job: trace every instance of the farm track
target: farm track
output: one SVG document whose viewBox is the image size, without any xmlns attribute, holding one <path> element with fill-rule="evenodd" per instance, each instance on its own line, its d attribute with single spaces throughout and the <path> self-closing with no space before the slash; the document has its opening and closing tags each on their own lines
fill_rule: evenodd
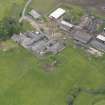
<svg viewBox="0 0 105 105">
<path fill-rule="evenodd" d="M 20 24 L 25 17 L 25 13 L 27 8 L 32 1 L 33 0 L 28 0 L 25 5 L 23 9 L 21 19 L 20 17 L 19 22 Z"/>
</svg>

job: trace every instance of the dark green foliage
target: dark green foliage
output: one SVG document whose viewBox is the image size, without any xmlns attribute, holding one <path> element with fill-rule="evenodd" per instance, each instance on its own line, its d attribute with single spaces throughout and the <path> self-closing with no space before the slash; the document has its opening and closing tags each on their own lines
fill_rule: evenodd
<svg viewBox="0 0 105 105">
<path fill-rule="evenodd" d="M 101 32 L 104 31 L 105 25 L 105 23 L 103 23 L 98 29 L 97 27 L 97 32 Z"/>
<path fill-rule="evenodd" d="M 70 13 L 69 13 L 64 16 L 64 20 L 70 22 L 72 21 L 72 18 Z"/>
<path fill-rule="evenodd" d="M 80 21 L 81 16 L 85 15 L 84 14 L 84 12 L 83 8 L 82 8 L 79 6 L 72 5 L 68 5 L 66 4 L 67 5 L 63 6 L 66 10 L 67 11 L 64 17 L 64 21 L 65 20 L 69 22 L 73 22 L 74 24 L 78 24 Z"/>
<path fill-rule="evenodd" d="M 0 21 L 0 39 L 3 40 L 10 38 L 14 33 L 19 33 L 22 29 L 21 25 L 13 18 L 9 17 L 5 18 L 4 19 Z"/>
</svg>

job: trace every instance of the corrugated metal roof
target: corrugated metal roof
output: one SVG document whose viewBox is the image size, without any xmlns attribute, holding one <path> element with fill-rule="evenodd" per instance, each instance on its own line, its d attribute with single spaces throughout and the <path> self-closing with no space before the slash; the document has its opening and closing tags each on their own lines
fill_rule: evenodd
<svg viewBox="0 0 105 105">
<path fill-rule="evenodd" d="M 72 28 L 74 26 L 72 24 L 66 21 L 63 20 L 62 19 L 61 24 L 69 27 Z"/>
<path fill-rule="evenodd" d="M 28 13 L 36 19 L 40 18 L 42 16 L 40 14 L 33 9 Z"/>
<path fill-rule="evenodd" d="M 102 43 L 96 40 L 92 40 L 90 44 L 91 44 L 91 46 L 97 49 L 97 50 L 105 52 L 105 44 Z"/>
<path fill-rule="evenodd" d="M 105 42 L 105 36 L 101 35 L 98 35 L 96 38 L 100 40 Z"/>
<path fill-rule="evenodd" d="M 87 43 L 92 39 L 92 36 L 89 34 L 83 31 L 76 31 L 73 35 L 73 37 L 74 39 L 86 44 Z"/>
<path fill-rule="evenodd" d="M 57 19 L 61 17 L 66 11 L 64 10 L 65 9 L 59 8 L 53 12 L 49 15 L 49 18 L 53 18 Z"/>
</svg>

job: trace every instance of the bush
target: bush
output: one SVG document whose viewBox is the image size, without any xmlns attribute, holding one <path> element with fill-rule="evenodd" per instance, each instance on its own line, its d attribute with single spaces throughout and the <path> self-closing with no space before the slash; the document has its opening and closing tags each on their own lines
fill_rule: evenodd
<svg viewBox="0 0 105 105">
<path fill-rule="evenodd" d="M 5 40 L 9 38 L 15 33 L 17 34 L 18 33 L 22 30 L 22 28 L 20 24 L 13 18 L 9 17 L 6 18 L 5 18 L 1 21 L 0 22 L 0 38 L 1 40 Z"/>
<path fill-rule="evenodd" d="M 69 21 L 70 23 L 70 21 L 74 23 L 74 24 L 78 24 L 80 21 L 81 16 L 85 15 L 84 14 L 84 12 L 83 8 L 79 7 L 80 6 L 69 5 L 65 5 L 65 8 L 67 11 L 66 15 L 64 16 L 64 20 Z"/>
</svg>

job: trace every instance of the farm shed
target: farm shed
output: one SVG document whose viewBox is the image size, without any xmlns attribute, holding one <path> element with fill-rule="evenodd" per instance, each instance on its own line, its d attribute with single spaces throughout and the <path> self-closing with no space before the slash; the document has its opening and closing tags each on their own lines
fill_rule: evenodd
<svg viewBox="0 0 105 105">
<path fill-rule="evenodd" d="M 91 46 L 100 51 L 105 52 L 105 44 L 102 43 L 96 40 L 92 40 L 90 44 Z"/>
<path fill-rule="evenodd" d="M 35 32 L 26 32 L 24 33 L 20 33 L 20 35 L 16 35 L 14 34 L 11 39 L 20 44 L 25 48 L 30 49 L 32 47 L 34 47 L 32 46 L 36 44 L 37 45 L 39 44 L 37 43 L 43 40 L 44 41 L 48 40 L 46 36 L 45 35 L 40 33 L 38 34 Z"/>
<path fill-rule="evenodd" d="M 32 32 L 34 31 L 30 32 L 20 33 L 20 35 L 16 35 L 14 34 L 11 39 L 12 39 L 16 42 L 18 43 L 25 48 L 33 52 L 34 53 L 41 55 L 43 55 L 49 52 L 53 54 L 55 54 L 63 50 L 65 47 L 63 44 L 58 41 L 56 41 L 52 39 L 51 40 L 47 38 L 45 34 L 44 33 Z"/>
<path fill-rule="evenodd" d="M 38 12 L 33 9 L 28 13 L 35 19 L 40 19 L 41 17 L 41 16 Z"/>
<path fill-rule="evenodd" d="M 58 19 L 65 14 L 66 11 L 64 9 L 60 8 L 57 9 L 49 15 L 49 18 L 54 19 Z"/>
<path fill-rule="evenodd" d="M 18 43 L 22 40 L 21 39 L 19 35 L 14 34 L 11 38 L 13 40 Z"/>
<path fill-rule="evenodd" d="M 60 23 L 60 28 L 63 30 L 67 31 L 71 31 L 73 29 L 74 25 L 64 20 L 63 19 Z"/>
<path fill-rule="evenodd" d="M 33 44 L 32 47 L 31 51 L 32 50 L 34 53 L 40 54 L 40 52 L 44 52 L 46 41 L 42 40 L 38 42 Z"/>
<path fill-rule="evenodd" d="M 86 44 L 90 42 L 92 38 L 92 36 L 84 31 L 76 31 L 73 35 L 73 39 L 84 44 Z"/>
<path fill-rule="evenodd" d="M 47 48 L 47 52 L 52 52 L 50 53 L 56 54 L 64 49 L 66 47 L 62 44 L 64 43 L 57 42 L 59 41 L 51 40 L 49 41 L 48 42 L 46 48 Z"/>
<path fill-rule="evenodd" d="M 64 20 L 63 21 L 62 19 L 61 24 L 70 28 L 74 27 L 73 26 L 72 24 Z"/>
<path fill-rule="evenodd" d="M 105 36 L 101 35 L 99 35 L 95 38 L 98 40 L 102 42 L 105 42 Z"/>
<path fill-rule="evenodd" d="M 40 33 L 37 34 L 36 32 L 28 32 L 23 34 L 26 34 L 24 35 L 32 39 L 32 41 L 33 39 L 35 43 L 36 42 L 45 38 L 47 39 L 47 38 L 44 34 Z"/>
</svg>

